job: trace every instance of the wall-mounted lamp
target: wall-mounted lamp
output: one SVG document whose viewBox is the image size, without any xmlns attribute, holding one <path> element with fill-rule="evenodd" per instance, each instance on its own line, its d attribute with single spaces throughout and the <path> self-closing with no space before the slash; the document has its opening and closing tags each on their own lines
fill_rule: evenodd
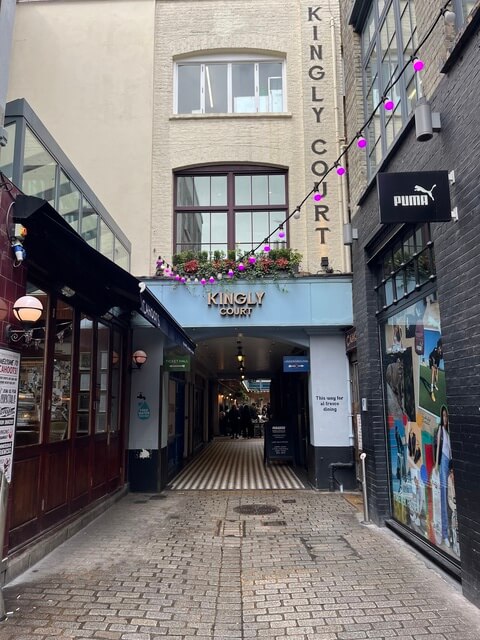
<svg viewBox="0 0 480 640">
<path fill-rule="evenodd" d="M 148 357 L 146 353 L 142 350 L 137 350 L 133 353 L 132 358 L 132 369 L 140 369 L 145 362 L 147 361 Z"/>
<path fill-rule="evenodd" d="M 33 296 L 26 295 L 21 297 L 16 300 L 13 306 L 13 313 L 16 319 L 23 325 L 23 329 L 17 329 L 7 324 L 6 333 L 8 342 L 16 344 L 23 341 L 26 345 L 30 345 L 32 341 L 34 329 L 33 325 L 40 319 L 43 311 L 43 305 L 41 301 Z"/>
<path fill-rule="evenodd" d="M 416 139 L 421 142 L 430 140 L 433 136 L 433 132 L 439 132 L 441 129 L 440 113 L 436 112 L 432 112 L 430 104 L 427 102 L 426 98 L 422 97 L 417 102 L 415 108 L 415 117 Z"/>
<path fill-rule="evenodd" d="M 354 240 L 358 240 L 358 229 L 352 227 L 352 223 L 348 223 L 343 225 L 343 239 L 344 245 L 352 245 Z"/>
</svg>

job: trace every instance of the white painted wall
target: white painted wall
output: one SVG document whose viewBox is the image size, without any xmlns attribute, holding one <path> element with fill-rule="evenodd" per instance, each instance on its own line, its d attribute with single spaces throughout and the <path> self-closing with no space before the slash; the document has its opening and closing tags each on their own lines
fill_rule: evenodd
<svg viewBox="0 0 480 640">
<path fill-rule="evenodd" d="M 151 242 L 151 166 L 152 148 L 154 20 L 155 0 L 62 0 L 57 2 L 30 2 L 17 4 L 11 63 L 8 99 L 25 98 L 69 158 L 132 243 L 131 271 L 136 275 L 150 274 L 154 263 Z"/>
<path fill-rule="evenodd" d="M 311 370 L 309 384 L 310 420 L 311 428 L 310 437 L 312 446 L 324 446 L 339 447 L 352 445 L 351 435 L 350 400 L 350 391 L 348 361 L 345 352 L 345 344 L 343 335 L 310 336 L 310 366 Z"/>
<path fill-rule="evenodd" d="M 160 415 L 160 402 L 161 392 L 160 367 L 163 360 L 163 339 L 160 331 L 153 328 L 134 329 L 132 353 L 138 349 L 144 350 L 148 356 L 148 360 L 140 370 L 133 370 L 131 376 L 131 399 L 129 437 L 128 449 L 159 449 Z M 143 400 L 137 398 L 139 394 L 144 395 L 150 410 L 150 417 L 145 420 L 138 418 L 138 409 Z"/>
</svg>

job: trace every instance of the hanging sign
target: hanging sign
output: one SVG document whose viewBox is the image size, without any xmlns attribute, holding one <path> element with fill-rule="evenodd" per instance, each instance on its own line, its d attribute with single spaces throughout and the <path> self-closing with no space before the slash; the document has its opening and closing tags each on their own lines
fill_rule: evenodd
<svg viewBox="0 0 480 640">
<path fill-rule="evenodd" d="M 378 173 L 377 181 L 380 215 L 380 223 L 384 224 L 397 223 L 441 222 L 452 220 L 450 197 L 449 180 L 447 171 L 425 172 Z"/>
<path fill-rule="evenodd" d="M 292 372 L 296 373 L 301 372 L 310 372 L 309 360 L 309 356 L 283 356 L 283 372 Z"/>
<path fill-rule="evenodd" d="M 167 372 L 183 372 L 190 371 L 190 356 L 182 356 L 168 357 L 168 356 L 164 358 L 164 370 Z"/>
<path fill-rule="evenodd" d="M 10 484 L 12 469 L 14 437 L 16 422 L 20 365 L 20 354 L 6 349 L 0 349 L 0 467 L 5 475 L 6 479 Z"/>
</svg>

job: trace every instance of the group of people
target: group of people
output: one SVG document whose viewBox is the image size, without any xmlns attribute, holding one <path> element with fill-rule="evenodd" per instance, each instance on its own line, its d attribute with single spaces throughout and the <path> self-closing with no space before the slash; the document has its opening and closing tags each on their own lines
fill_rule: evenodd
<svg viewBox="0 0 480 640">
<path fill-rule="evenodd" d="M 241 437 L 246 438 L 253 438 L 255 435 L 255 423 L 268 420 L 270 416 L 270 410 L 269 405 L 265 405 L 261 410 L 254 401 L 250 404 L 246 403 L 242 404 L 235 403 L 227 410 L 220 406 L 220 430 L 222 434 L 228 434 L 233 439 Z"/>
</svg>

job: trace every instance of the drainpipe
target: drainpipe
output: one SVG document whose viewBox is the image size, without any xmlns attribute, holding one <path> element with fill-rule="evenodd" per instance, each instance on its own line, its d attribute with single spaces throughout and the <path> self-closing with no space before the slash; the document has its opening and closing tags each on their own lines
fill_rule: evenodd
<svg viewBox="0 0 480 640">
<path fill-rule="evenodd" d="M 329 464 L 329 491 L 334 493 L 335 489 L 335 485 L 336 481 L 339 484 L 340 492 L 343 492 L 343 484 L 337 481 L 334 474 L 337 469 L 353 469 L 355 465 L 354 461 L 350 462 L 335 462 Z"/>
<path fill-rule="evenodd" d="M 4 540 L 4 536 L 6 527 L 7 511 L 9 484 L 4 472 L 0 467 L 0 571 L 3 569 L 2 564 Z M 6 612 L 1 583 L 0 584 L 0 621 L 3 621 L 6 617 Z"/>
<path fill-rule="evenodd" d="M 330 19 L 331 45 L 332 53 L 333 81 L 334 117 L 335 126 L 336 152 L 337 157 L 345 150 L 345 137 L 344 132 L 340 125 L 340 113 L 338 95 L 338 72 L 337 43 L 335 27 L 335 18 L 331 14 Z M 339 181 L 342 184 L 338 186 L 338 209 L 342 214 L 342 220 L 344 225 L 349 223 L 348 201 L 348 193 L 346 175 Z M 349 248 L 344 245 L 344 257 L 345 271 L 351 273 L 351 257 Z M 342 229 L 342 238 L 343 236 L 343 227 Z"/>
</svg>

